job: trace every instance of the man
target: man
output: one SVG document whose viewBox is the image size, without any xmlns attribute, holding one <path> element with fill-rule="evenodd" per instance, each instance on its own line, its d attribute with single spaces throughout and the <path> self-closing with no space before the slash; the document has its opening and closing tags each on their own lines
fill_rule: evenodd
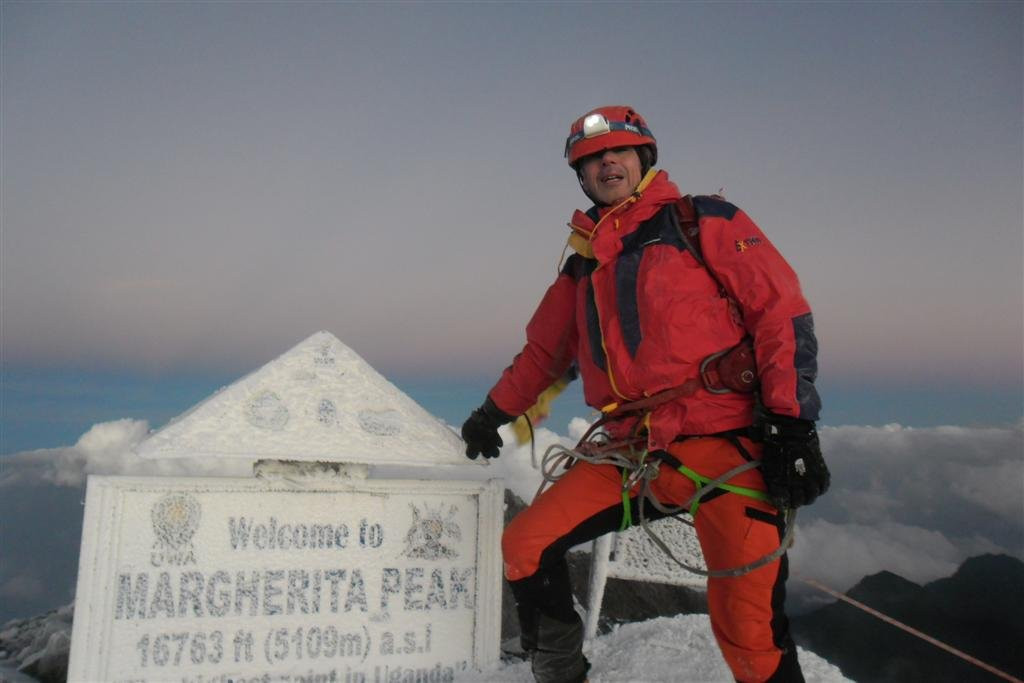
<svg viewBox="0 0 1024 683">
<path fill-rule="evenodd" d="M 702 494 L 693 519 L 709 571 L 708 602 L 713 632 L 737 681 L 803 681 L 783 607 L 788 564 L 780 549 L 788 509 L 809 503 L 828 488 L 829 479 L 814 427 L 820 405 L 815 387 L 817 346 L 811 315 L 794 272 L 744 212 L 717 196 L 683 198 L 666 173 L 655 169 L 657 144 L 644 119 L 628 106 L 597 108 L 572 123 L 565 154 L 593 208 L 573 214 L 569 243 L 574 251 L 527 326 L 527 344 L 461 429 L 469 457 L 496 457 L 502 442 L 497 428 L 525 412 L 571 366 L 579 370 L 588 404 L 605 411 L 603 429 L 612 441 L 632 443 L 632 451 L 657 464 L 657 477 L 649 481 L 650 492 L 661 504 L 681 505 L 711 481 L 739 467 L 740 472 Z M 529 654 L 539 683 L 584 681 L 589 666 L 582 654 L 582 625 L 574 607 L 564 554 L 570 547 L 639 520 L 641 486 L 615 465 L 579 461 L 509 524 L 502 538 L 505 574 L 516 600 L 524 647 Z M 738 576 L 715 575 L 762 562 Z M 650 506 L 644 517 L 660 516 Z M 757 393 L 746 386 L 758 380 Z"/>
</svg>

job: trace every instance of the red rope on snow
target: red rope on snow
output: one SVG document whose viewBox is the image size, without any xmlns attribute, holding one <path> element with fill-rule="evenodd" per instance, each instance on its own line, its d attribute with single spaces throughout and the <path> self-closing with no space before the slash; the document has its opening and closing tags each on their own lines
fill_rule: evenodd
<svg viewBox="0 0 1024 683">
<path fill-rule="evenodd" d="M 922 632 L 892 618 L 862 603 L 828 587 L 813 579 L 803 577 L 793 573 L 794 577 L 809 585 L 872 615 L 879 619 L 930 643 L 997 676 L 1013 683 L 1024 683 L 1019 679 L 988 664 L 966 653 L 944 643 Z"/>
</svg>

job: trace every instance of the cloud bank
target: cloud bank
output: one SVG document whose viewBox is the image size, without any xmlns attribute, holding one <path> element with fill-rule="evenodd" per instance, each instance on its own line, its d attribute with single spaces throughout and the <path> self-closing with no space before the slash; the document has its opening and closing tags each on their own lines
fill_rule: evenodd
<svg viewBox="0 0 1024 683">
<path fill-rule="evenodd" d="M 827 581 L 845 591 L 863 576 L 886 569 L 919 583 L 949 575 L 966 557 L 987 552 L 1024 556 L 1024 421 L 1005 428 L 942 427 L 915 429 L 894 424 L 881 427 L 846 426 L 821 429 L 822 446 L 834 478 L 830 492 L 812 507 L 800 512 L 799 535 L 791 556 L 795 570 Z"/>
<path fill-rule="evenodd" d="M 0 490 L 10 486 L 48 484 L 64 487 L 83 487 L 88 475 L 208 476 L 249 476 L 252 472 L 252 461 L 241 459 L 218 460 L 194 458 L 175 460 L 145 460 L 134 454 L 133 448 L 149 434 L 148 422 L 143 420 L 122 419 L 96 424 L 78 439 L 75 445 L 64 448 L 31 450 L 0 459 Z"/>
<path fill-rule="evenodd" d="M 845 591 L 866 575 L 887 569 L 919 584 L 950 575 L 965 558 L 982 553 L 1004 553 L 1024 558 L 1024 421 L 1005 428 L 942 427 L 917 429 L 893 425 L 881 427 L 847 426 L 821 429 L 822 445 L 834 477 L 831 490 L 812 507 L 800 510 L 795 547 L 790 552 L 793 571 Z M 72 447 L 24 452 L 1 460 L 0 495 L 27 487 L 32 490 L 64 490 L 77 498 L 88 474 L 174 476 L 251 476 L 251 462 L 234 459 L 142 460 L 131 451 L 149 432 L 145 421 L 125 419 L 93 425 Z M 419 469 L 375 468 L 373 476 L 380 478 L 502 478 L 510 489 L 527 501 L 533 498 L 542 478 L 531 463 L 530 446 L 518 446 L 506 426 L 501 457 L 481 467 Z M 26 591 L 38 558 L 16 557 L 18 544 L 6 544 L 8 557 L 0 581 L 0 595 Z M 537 429 L 535 451 L 538 458 L 554 443 L 572 446 L 588 425 L 579 417 L 570 422 L 564 435 L 545 429 Z M 38 525 L 39 536 L 46 536 L 46 526 L 62 523 L 47 511 L 47 495 L 36 495 L 19 504 L 40 506 L 38 510 L 17 510 L 20 523 Z M 61 552 L 77 553 L 77 545 L 65 543 Z M 32 544 L 23 551 L 39 553 Z"/>
</svg>

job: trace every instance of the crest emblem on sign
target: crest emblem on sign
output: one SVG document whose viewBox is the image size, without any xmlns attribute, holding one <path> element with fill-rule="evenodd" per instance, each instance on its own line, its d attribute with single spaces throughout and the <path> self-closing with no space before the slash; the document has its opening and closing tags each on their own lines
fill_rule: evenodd
<svg viewBox="0 0 1024 683">
<path fill-rule="evenodd" d="M 458 558 L 459 552 L 449 544 L 462 540 L 461 530 L 454 518 L 458 511 L 457 506 L 440 504 L 436 509 L 424 502 L 422 510 L 414 504 L 410 503 L 413 513 L 413 521 L 406 535 L 406 545 L 403 554 L 411 558 L 433 560 Z"/>
<path fill-rule="evenodd" d="M 155 503 L 151 511 L 151 518 L 155 539 L 151 560 L 153 566 L 162 566 L 166 565 L 179 566 L 196 563 L 192 539 L 198 528 L 201 517 L 200 503 L 192 496 L 186 493 L 168 493 Z"/>
</svg>

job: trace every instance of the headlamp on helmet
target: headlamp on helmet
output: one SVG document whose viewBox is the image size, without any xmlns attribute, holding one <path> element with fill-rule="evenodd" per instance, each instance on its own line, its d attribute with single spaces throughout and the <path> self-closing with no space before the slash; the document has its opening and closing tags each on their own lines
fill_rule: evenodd
<svg viewBox="0 0 1024 683">
<path fill-rule="evenodd" d="M 605 106 L 587 113 L 572 124 L 565 146 L 565 155 L 570 166 L 575 168 L 578 161 L 583 157 L 609 149 L 626 146 L 649 146 L 652 151 L 652 164 L 656 163 L 657 153 L 655 138 L 643 118 L 629 106 Z"/>
</svg>

